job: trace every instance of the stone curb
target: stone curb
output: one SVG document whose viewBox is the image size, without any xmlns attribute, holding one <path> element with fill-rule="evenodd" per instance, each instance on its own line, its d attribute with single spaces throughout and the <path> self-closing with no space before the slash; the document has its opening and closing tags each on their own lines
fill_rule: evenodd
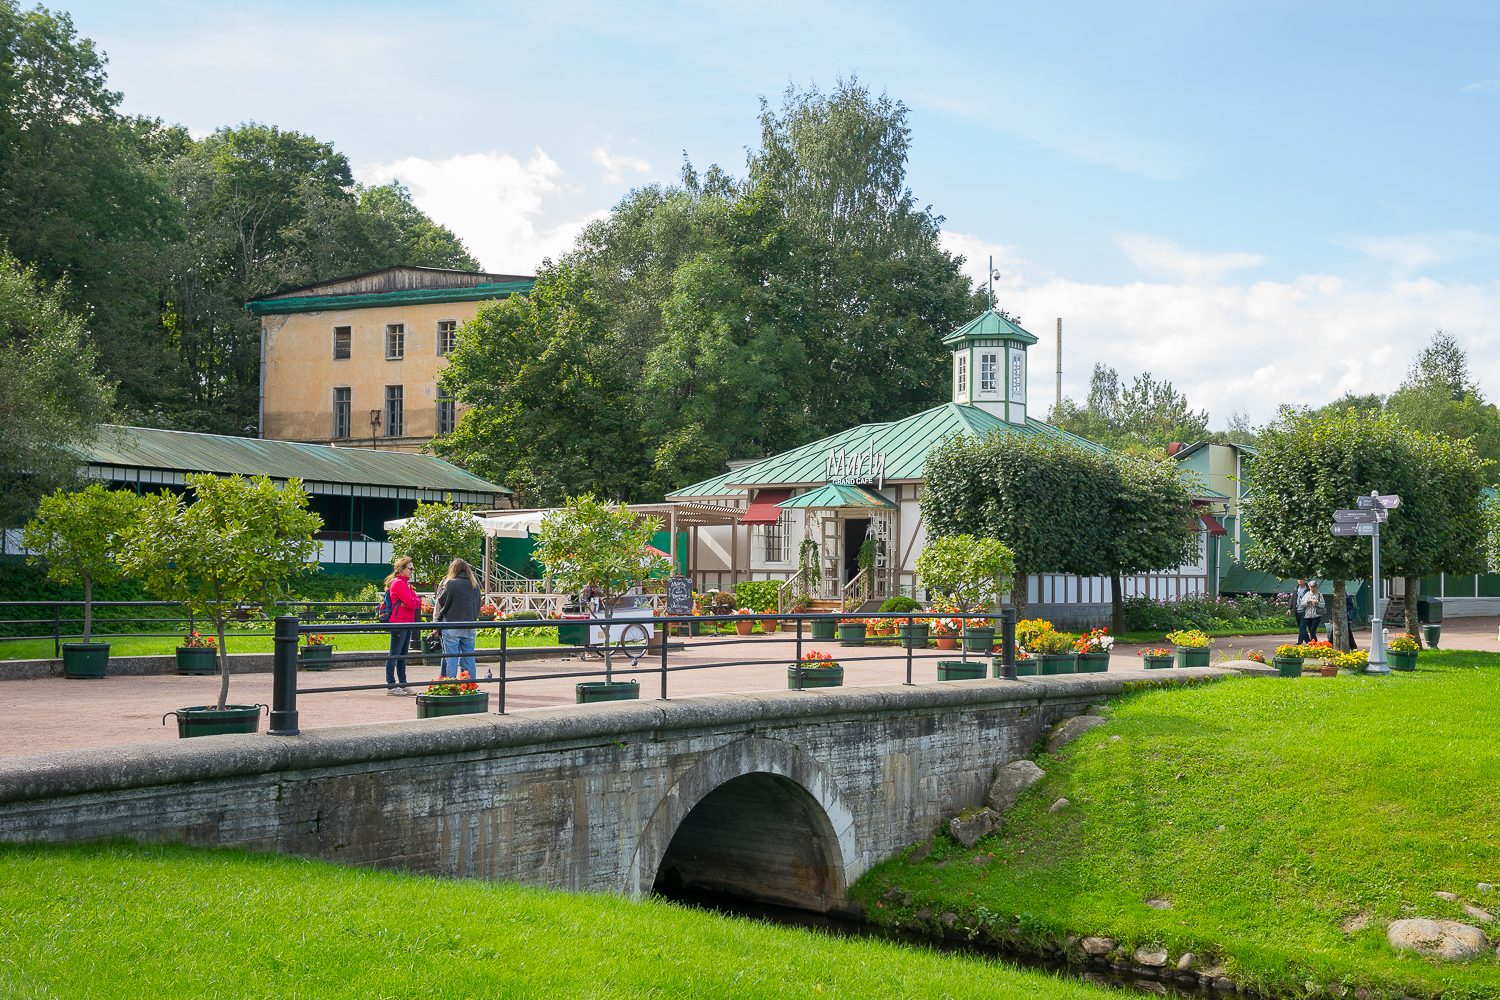
<svg viewBox="0 0 1500 1000">
<path fill-rule="evenodd" d="M 471 715 L 350 725 L 309 730 L 297 736 L 231 735 L 13 756 L 0 759 L 0 804 L 202 781 L 444 755 L 467 754 L 566 741 L 656 739 L 673 732 L 757 724 L 769 727 L 794 725 L 800 721 L 884 711 L 925 711 L 937 709 L 1032 707 L 1118 695 L 1129 682 L 1225 678 L 1233 673 L 1211 667 L 1158 671 L 1140 670 L 1027 678 L 1021 681 L 985 680 L 699 696 L 666 701 L 627 701 L 525 709 L 510 715 Z"/>
</svg>

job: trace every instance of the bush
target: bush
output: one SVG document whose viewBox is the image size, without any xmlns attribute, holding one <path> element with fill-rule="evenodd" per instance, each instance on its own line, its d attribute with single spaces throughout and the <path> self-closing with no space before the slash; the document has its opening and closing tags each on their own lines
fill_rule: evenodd
<svg viewBox="0 0 1500 1000">
<path fill-rule="evenodd" d="M 1289 598 L 1286 594 L 1266 599 L 1257 595 L 1240 598 L 1195 595 L 1175 601 L 1159 601 L 1144 597 L 1128 597 L 1123 601 L 1126 631 L 1168 631 L 1180 629 L 1195 629 L 1214 631 L 1276 627 L 1291 623 L 1288 616 Z"/>
<path fill-rule="evenodd" d="M 743 581 L 735 586 L 735 596 L 738 606 L 748 608 L 760 612 L 773 612 L 777 610 L 777 594 L 782 582 L 769 580 Z"/>
<path fill-rule="evenodd" d="M 903 596 L 895 596 L 886 600 L 881 606 L 879 610 L 882 614 L 909 612 L 923 610 L 921 603 L 909 597 Z"/>
</svg>

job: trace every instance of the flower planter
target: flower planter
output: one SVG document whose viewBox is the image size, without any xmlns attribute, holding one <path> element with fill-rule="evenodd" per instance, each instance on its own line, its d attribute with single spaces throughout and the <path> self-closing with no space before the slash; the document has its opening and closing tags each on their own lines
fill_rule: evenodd
<svg viewBox="0 0 1500 1000">
<path fill-rule="evenodd" d="M 1339 670 L 1337 666 L 1328 662 L 1322 662 L 1319 668 L 1321 677 L 1330 678 L 1338 676 Z"/>
<path fill-rule="evenodd" d="M 815 666 L 804 663 L 800 672 L 800 685 L 802 689 L 842 686 L 844 671 L 842 666 Z M 790 665 L 787 671 L 789 689 L 798 689 L 798 670 L 796 665 Z"/>
<path fill-rule="evenodd" d="M 1173 667 L 1175 660 L 1173 655 L 1165 656 L 1152 656 L 1142 657 L 1145 669 L 1160 669 Z"/>
<path fill-rule="evenodd" d="M 866 624 L 838 624 L 837 636 L 841 646 L 864 646 L 866 634 Z"/>
<path fill-rule="evenodd" d="M 760 624 L 763 632 L 770 633 L 777 630 L 778 619 L 771 617 L 767 617 L 759 619 Z"/>
<path fill-rule="evenodd" d="M 1441 625 L 1431 624 L 1426 624 L 1421 626 L 1427 646 L 1434 649 L 1439 648 L 1439 642 L 1441 629 Z"/>
<path fill-rule="evenodd" d="M 1209 666 L 1210 652 L 1209 647 L 1177 647 L 1177 664 L 1179 668 L 1198 667 L 1205 667 Z"/>
<path fill-rule="evenodd" d="M 1107 672 L 1109 663 L 1110 653 L 1081 653 L 1076 656 L 1076 672 L 1082 673 L 1091 672 Z"/>
<path fill-rule="evenodd" d="M 811 638 L 816 639 L 834 639 L 836 634 L 837 623 L 832 619 L 815 619 L 810 622 Z"/>
<path fill-rule="evenodd" d="M 577 684 L 575 688 L 575 703 L 579 704 L 619 700 L 634 700 L 639 698 L 639 683 L 635 680 L 624 682 L 586 682 Z"/>
<path fill-rule="evenodd" d="M 929 626 L 925 623 L 911 623 L 898 626 L 898 633 L 903 640 L 902 645 L 906 648 L 926 648 L 929 634 Z"/>
<path fill-rule="evenodd" d="M 1414 671 L 1418 652 L 1414 650 L 1406 651 L 1387 649 L 1386 654 L 1389 667 L 1393 670 L 1409 672 Z"/>
<path fill-rule="evenodd" d="M 953 650 L 957 648 L 957 637 L 950 635 L 938 635 L 934 637 L 937 648 L 943 650 Z"/>
<path fill-rule="evenodd" d="M 109 662 L 110 643 L 62 643 L 64 677 L 72 679 L 102 679 L 106 674 Z"/>
<path fill-rule="evenodd" d="M 1039 672 L 1039 663 L 1036 657 L 1022 659 L 1017 659 L 1015 663 L 1015 673 L 1016 677 L 1029 676 L 1036 676 Z M 992 677 L 997 679 L 1004 678 L 1004 666 L 1001 656 L 992 657 Z"/>
<path fill-rule="evenodd" d="M 986 664 L 981 660 L 974 661 L 937 661 L 937 680 L 942 681 L 950 681 L 976 679 L 983 679 L 986 674 Z"/>
<path fill-rule="evenodd" d="M 327 671 L 331 669 L 334 646 L 330 644 L 311 644 L 302 646 L 299 652 L 299 670 L 318 671 Z"/>
<path fill-rule="evenodd" d="M 987 627 L 965 627 L 964 634 L 965 647 L 968 651 L 989 654 L 994 644 L 994 637 L 995 629 Z"/>
<path fill-rule="evenodd" d="M 186 647 L 180 646 L 175 649 L 176 674 L 187 676 L 209 675 L 217 672 L 217 650 L 212 647 Z"/>
<path fill-rule="evenodd" d="M 896 634 L 896 630 L 893 628 L 881 628 L 874 631 L 873 635 L 881 637 L 891 636 Z"/>
<path fill-rule="evenodd" d="M 1280 677 L 1300 677 L 1302 673 L 1303 658 L 1293 657 L 1273 656 L 1274 664 Z"/>
<path fill-rule="evenodd" d="M 226 705 L 222 711 L 213 706 L 196 706 L 183 708 L 165 714 L 176 716 L 180 738 L 225 734 L 251 734 L 257 732 L 262 708 L 267 706 L 257 705 Z"/>
<path fill-rule="evenodd" d="M 1076 672 L 1075 654 L 1068 653 L 1066 654 L 1042 654 L 1037 657 L 1040 661 L 1040 674 L 1047 675 L 1070 674 Z"/>
<path fill-rule="evenodd" d="M 741 636 L 747 636 L 751 634 L 755 623 L 750 620 L 737 620 L 734 624 L 737 633 Z"/>
<path fill-rule="evenodd" d="M 488 711 L 490 693 L 485 691 L 457 694 L 419 694 L 416 698 L 417 715 L 418 719 L 467 714 L 480 714 Z"/>
</svg>

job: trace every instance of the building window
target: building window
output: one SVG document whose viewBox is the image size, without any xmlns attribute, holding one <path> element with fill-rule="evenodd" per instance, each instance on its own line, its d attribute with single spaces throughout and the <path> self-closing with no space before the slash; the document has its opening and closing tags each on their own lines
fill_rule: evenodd
<svg viewBox="0 0 1500 1000">
<path fill-rule="evenodd" d="M 403 385 L 388 385 L 385 392 L 386 410 L 385 414 L 386 436 L 391 437 L 398 437 L 404 434 Z"/>
<path fill-rule="evenodd" d="M 764 561 L 772 563 L 786 562 L 790 560 L 789 540 L 790 515 L 788 511 L 783 510 L 777 522 L 762 525 L 764 542 Z"/>
<path fill-rule="evenodd" d="M 338 439 L 350 437 L 351 409 L 351 387 L 335 387 L 334 392 L 334 423 L 333 438 Z"/>
<path fill-rule="evenodd" d="M 956 388 L 957 394 L 961 399 L 967 395 L 968 389 L 967 354 L 959 354 L 957 357 L 957 365 Z"/>
<path fill-rule="evenodd" d="M 981 377 L 980 392 L 996 392 L 998 384 L 998 354 L 984 353 L 981 356 Z"/>
<path fill-rule="evenodd" d="M 457 322 L 453 320 L 438 321 L 437 332 L 437 356 L 446 356 L 456 347 Z"/>
<path fill-rule="evenodd" d="M 404 324 L 388 324 L 386 328 L 386 359 L 402 359 L 404 355 Z"/>
<path fill-rule="evenodd" d="M 437 401 L 437 435 L 444 435 L 452 433 L 456 424 L 456 405 L 453 399 L 440 397 Z"/>
<path fill-rule="evenodd" d="M 334 334 L 334 360 L 348 360 L 351 356 L 351 344 L 352 338 L 350 326 L 335 327 Z"/>
</svg>

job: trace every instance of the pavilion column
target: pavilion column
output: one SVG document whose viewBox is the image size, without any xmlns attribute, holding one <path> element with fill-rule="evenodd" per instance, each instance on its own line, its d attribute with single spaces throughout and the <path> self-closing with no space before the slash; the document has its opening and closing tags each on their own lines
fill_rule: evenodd
<svg viewBox="0 0 1500 1000">
<path fill-rule="evenodd" d="M 676 576 L 678 572 L 677 547 L 678 543 L 676 521 L 676 511 L 674 507 L 669 513 L 669 553 L 670 571 L 669 576 Z"/>
</svg>

